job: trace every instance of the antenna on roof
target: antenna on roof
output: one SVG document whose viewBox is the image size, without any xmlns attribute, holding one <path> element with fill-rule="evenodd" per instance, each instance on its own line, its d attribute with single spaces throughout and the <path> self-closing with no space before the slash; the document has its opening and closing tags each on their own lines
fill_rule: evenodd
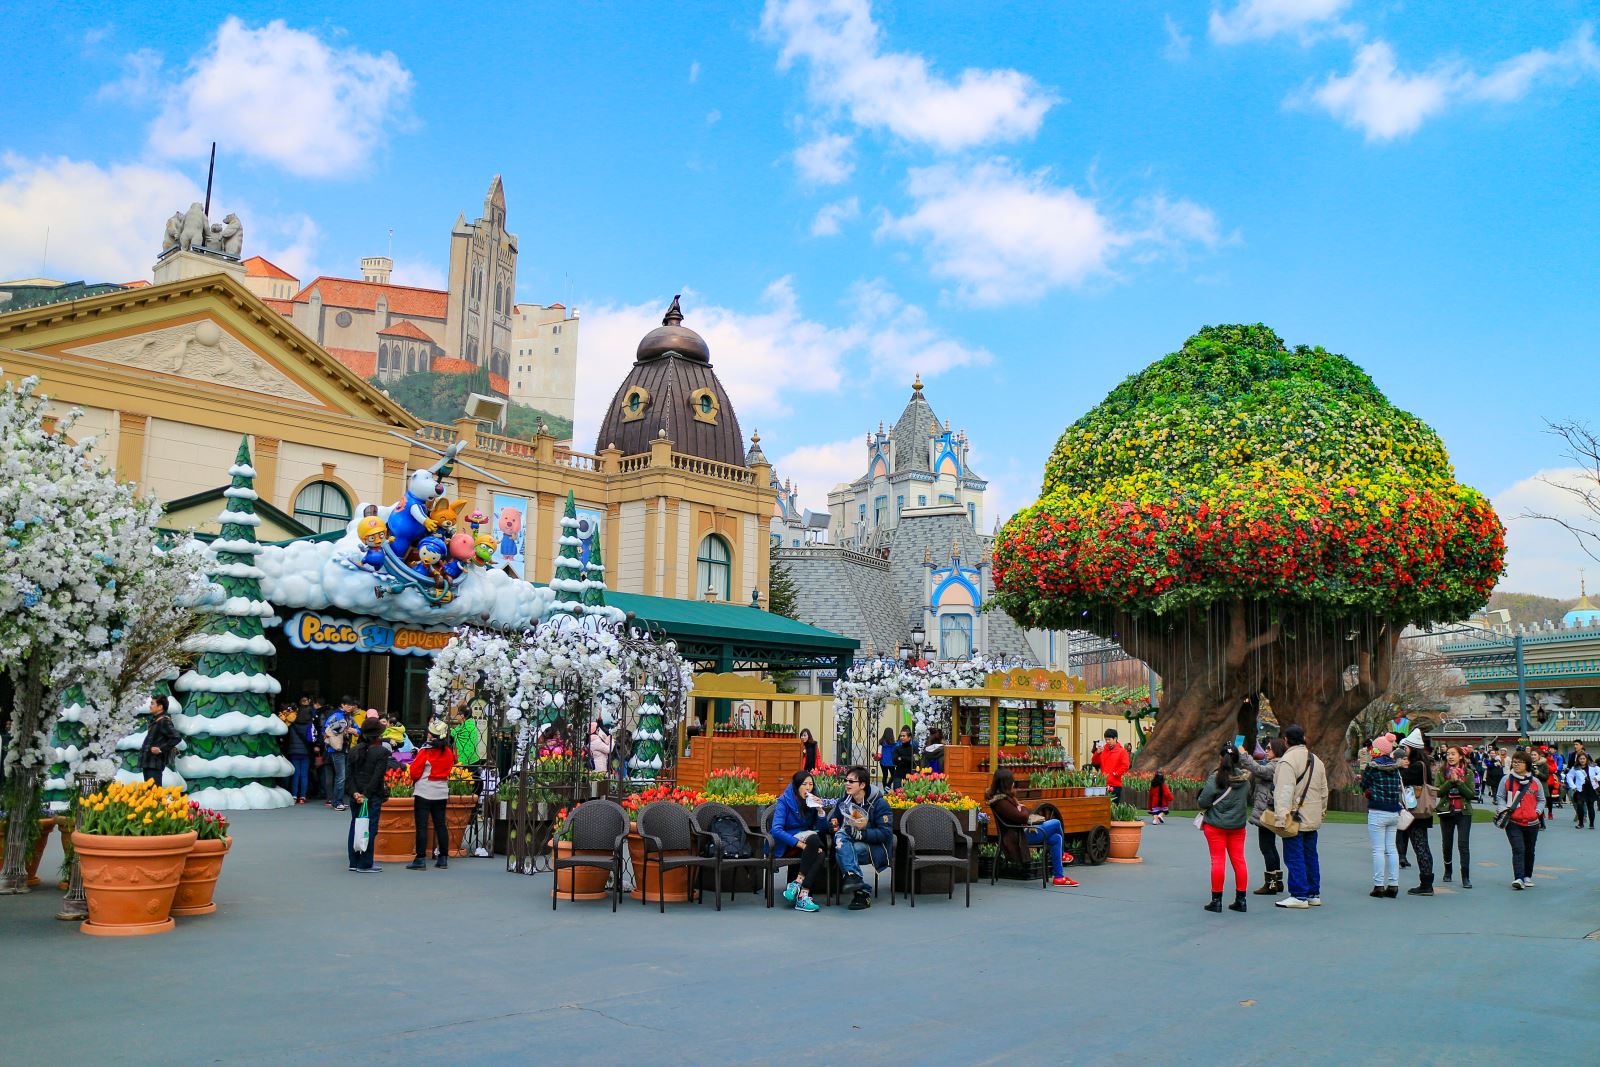
<svg viewBox="0 0 1600 1067">
<path fill-rule="evenodd" d="M 394 230 L 392 227 L 388 229 L 388 244 L 387 257 L 392 260 L 392 253 Z"/>
<path fill-rule="evenodd" d="M 216 152 L 216 142 L 212 142 L 211 146 L 204 207 L 204 214 L 209 218 L 210 214 Z"/>
</svg>

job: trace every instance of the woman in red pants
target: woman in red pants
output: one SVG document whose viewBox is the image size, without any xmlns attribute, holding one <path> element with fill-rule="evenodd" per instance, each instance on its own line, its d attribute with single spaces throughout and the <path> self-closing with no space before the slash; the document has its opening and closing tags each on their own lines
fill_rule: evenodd
<svg viewBox="0 0 1600 1067">
<path fill-rule="evenodd" d="M 1201 812 L 1202 827 L 1209 848 L 1211 861 L 1211 899 L 1204 910 L 1221 913 L 1225 877 L 1225 853 L 1234 870 L 1235 900 L 1228 908 L 1238 912 L 1246 912 L 1246 895 L 1249 879 L 1245 856 L 1245 830 L 1251 810 L 1250 775 L 1241 767 L 1237 749 L 1230 745 L 1221 750 L 1217 771 L 1207 779 L 1198 799 Z"/>
</svg>

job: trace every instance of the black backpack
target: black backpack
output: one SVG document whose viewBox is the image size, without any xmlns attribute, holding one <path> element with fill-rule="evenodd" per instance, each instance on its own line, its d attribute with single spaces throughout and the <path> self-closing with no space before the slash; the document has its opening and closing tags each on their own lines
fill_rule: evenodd
<svg viewBox="0 0 1600 1067">
<path fill-rule="evenodd" d="M 713 815 L 709 828 L 710 834 L 716 841 L 707 841 L 704 847 L 707 856 L 715 854 L 714 849 L 720 845 L 721 855 L 727 859 L 741 859 L 750 858 L 752 854 L 749 847 L 746 835 L 746 829 L 741 819 L 734 814 L 724 812 Z"/>
</svg>

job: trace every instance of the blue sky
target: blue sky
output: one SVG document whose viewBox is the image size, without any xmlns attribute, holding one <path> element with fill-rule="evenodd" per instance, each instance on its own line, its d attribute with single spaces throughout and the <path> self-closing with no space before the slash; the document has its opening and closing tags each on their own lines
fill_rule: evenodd
<svg viewBox="0 0 1600 1067">
<path fill-rule="evenodd" d="M 477 215 L 490 176 L 505 176 L 511 228 L 520 235 L 519 298 L 581 309 L 579 448 L 631 358 L 634 341 L 680 290 L 741 415 L 815 508 L 833 483 L 861 472 L 865 431 L 896 417 L 919 370 L 936 411 L 972 436 L 975 469 L 992 480 L 991 518 L 1029 502 L 1056 435 L 1117 382 L 1209 322 L 1265 321 L 1291 343 L 1320 343 L 1361 363 L 1391 398 L 1440 430 L 1463 480 L 1493 495 L 1512 531 L 1511 588 L 1565 595 L 1584 561 L 1563 533 L 1512 517 L 1553 497 L 1535 478 L 1565 466 L 1543 420 L 1588 416 L 1595 402 L 1600 148 L 1600 4 L 1557 0 L 1531 4 L 1261 0 L 1004 4 L 778 0 L 746 4 L 520 4 L 463 16 L 448 6 L 237 4 L 199 18 L 189 6 L 60 5 L 11 24 L 0 162 L 0 276 L 147 277 L 164 216 L 192 199 L 210 139 L 221 141 L 216 203 L 245 219 L 247 246 L 302 274 L 355 274 L 358 258 L 392 245 L 402 280 L 440 285 L 455 214 Z"/>
</svg>

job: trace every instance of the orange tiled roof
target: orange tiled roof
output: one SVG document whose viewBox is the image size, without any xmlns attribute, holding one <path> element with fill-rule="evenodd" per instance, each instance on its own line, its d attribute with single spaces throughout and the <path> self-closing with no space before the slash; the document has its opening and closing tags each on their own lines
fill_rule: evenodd
<svg viewBox="0 0 1600 1067">
<path fill-rule="evenodd" d="M 490 373 L 489 378 L 490 387 L 493 391 L 504 396 L 509 394 L 509 382 L 507 378 L 498 374 Z"/>
<path fill-rule="evenodd" d="M 130 282 L 121 283 L 124 288 L 133 289 L 148 287 L 152 283 L 145 280 L 135 280 Z"/>
<path fill-rule="evenodd" d="M 281 315 L 286 318 L 292 317 L 292 313 L 294 305 L 293 300 L 285 299 L 280 299 L 262 298 L 262 303 Z"/>
<path fill-rule="evenodd" d="M 308 303 L 312 289 L 319 290 L 324 305 L 374 311 L 380 298 L 387 298 L 390 311 L 402 315 L 443 320 L 446 316 L 448 295 L 445 291 L 365 282 L 360 280 L 319 276 L 304 287 L 294 298 L 295 303 Z"/>
<path fill-rule="evenodd" d="M 432 337 L 411 322 L 402 320 L 379 332 L 379 336 L 388 336 L 427 341 L 435 344 Z"/>
<path fill-rule="evenodd" d="M 247 276 L 269 278 L 293 281 L 299 281 L 296 277 L 261 256 L 257 255 L 244 260 L 242 264 L 246 269 Z"/>
<path fill-rule="evenodd" d="M 431 369 L 436 372 L 445 373 L 467 374 L 474 373 L 479 369 L 476 365 L 467 360 L 447 357 L 441 357 L 431 360 Z"/>
<path fill-rule="evenodd" d="M 376 374 L 376 352 L 336 347 L 327 347 L 326 350 L 343 364 L 364 379 L 369 378 Z"/>
</svg>

